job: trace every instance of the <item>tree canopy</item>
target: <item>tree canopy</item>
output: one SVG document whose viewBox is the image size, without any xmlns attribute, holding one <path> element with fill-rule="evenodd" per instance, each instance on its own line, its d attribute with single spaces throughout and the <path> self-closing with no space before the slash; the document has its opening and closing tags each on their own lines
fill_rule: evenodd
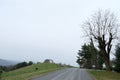
<svg viewBox="0 0 120 80">
<path fill-rule="evenodd" d="M 83 24 L 83 28 L 86 34 L 89 38 L 93 40 L 93 44 L 97 44 L 97 46 L 100 52 L 99 53 L 99 54 L 104 60 L 106 67 L 107 70 L 110 70 L 111 66 L 110 68 L 110 53 L 112 46 L 113 39 L 116 39 L 117 37 L 117 33 L 119 29 L 118 26 L 119 28 L 119 24 L 116 17 L 113 13 L 108 10 L 101 10 L 97 11 L 95 14 L 94 13 L 90 19 L 89 19 Z"/>
</svg>

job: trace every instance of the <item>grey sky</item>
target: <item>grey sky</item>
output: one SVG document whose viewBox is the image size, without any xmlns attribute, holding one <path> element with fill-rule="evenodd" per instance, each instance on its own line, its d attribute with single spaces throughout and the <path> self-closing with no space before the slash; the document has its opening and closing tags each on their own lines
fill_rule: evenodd
<svg viewBox="0 0 120 80">
<path fill-rule="evenodd" d="M 36 61 L 42 61 L 47 58 L 53 59 L 54 61 L 58 63 L 60 62 L 73 65 L 77 65 L 75 62 L 78 49 L 80 49 L 81 46 L 85 41 L 84 37 L 82 37 L 83 32 L 80 28 L 82 23 L 92 14 L 97 10 L 100 9 L 109 9 L 114 12 L 117 13 L 117 16 L 120 16 L 120 4 L 119 6 L 120 1 L 118 0 L 0 0 L 0 58 L 5 59 L 21 61 L 31 61 L 29 60 Z"/>
</svg>

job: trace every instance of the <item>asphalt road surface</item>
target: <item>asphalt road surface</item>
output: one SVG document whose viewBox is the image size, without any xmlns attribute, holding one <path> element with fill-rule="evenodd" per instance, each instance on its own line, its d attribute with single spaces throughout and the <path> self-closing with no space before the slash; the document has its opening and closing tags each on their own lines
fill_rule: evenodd
<svg viewBox="0 0 120 80">
<path fill-rule="evenodd" d="M 40 77 L 35 78 L 33 79 L 29 79 L 32 80 L 93 80 L 93 79 L 89 73 L 84 69 L 72 68 L 67 68 L 69 69 L 65 69 L 53 72 L 47 74 L 47 75 Z"/>
</svg>

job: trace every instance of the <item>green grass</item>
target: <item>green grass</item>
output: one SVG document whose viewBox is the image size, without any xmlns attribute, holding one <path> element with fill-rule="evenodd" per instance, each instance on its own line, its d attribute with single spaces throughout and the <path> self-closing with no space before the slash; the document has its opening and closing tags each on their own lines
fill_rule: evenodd
<svg viewBox="0 0 120 80">
<path fill-rule="evenodd" d="M 4 72 L 2 75 L 2 80 L 28 80 L 28 79 L 33 77 L 42 75 L 52 71 L 54 71 L 62 68 L 60 66 L 56 64 L 46 63 L 39 63 L 41 64 L 37 64 L 29 66 L 22 68 L 12 71 L 8 72 Z M 38 68 L 38 70 L 34 69 L 37 68 Z"/>
<path fill-rule="evenodd" d="M 120 73 L 113 72 L 111 71 L 112 72 L 108 71 L 100 70 L 102 71 L 93 70 L 89 70 L 89 71 L 93 76 L 95 79 L 96 80 L 120 80 Z"/>
</svg>

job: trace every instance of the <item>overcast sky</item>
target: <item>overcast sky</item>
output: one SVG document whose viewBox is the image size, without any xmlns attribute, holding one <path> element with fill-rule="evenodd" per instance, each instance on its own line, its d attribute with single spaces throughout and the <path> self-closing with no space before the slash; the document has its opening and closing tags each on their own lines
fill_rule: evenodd
<svg viewBox="0 0 120 80">
<path fill-rule="evenodd" d="M 81 24 L 96 11 L 99 9 L 109 9 L 114 12 L 117 13 L 117 16 L 120 16 L 120 0 L 0 0 L 0 58 L 3 59 L 13 60 L 22 61 L 39 61 L 41 62 L 45 60 L 43 59 L 52 59 L 57 63 L 64 63 L 73 65 L 77 65 L 76 62 L 76 56 L 78 51 L 84 43 L 86 41 L 82 35 L 83 35 L 83 31 L 81 29 Z"/>
</svg>

